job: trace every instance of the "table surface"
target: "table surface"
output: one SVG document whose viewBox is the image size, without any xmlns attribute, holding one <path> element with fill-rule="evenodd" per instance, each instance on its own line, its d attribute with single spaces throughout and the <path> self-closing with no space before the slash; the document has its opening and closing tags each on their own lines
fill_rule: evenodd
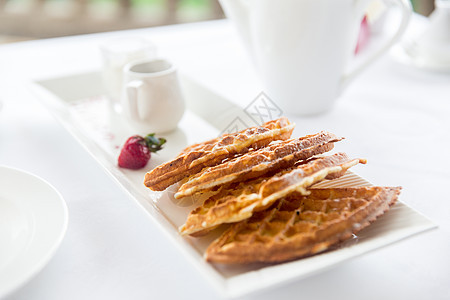
<svg viewBox="0 0 450 300">
<path fill-rule="evenodd" d="M 107 39 L 130 34 L 145 35 L 157 45 L 160 53 L 174 61 L 182 71 L 218 93 L 236 102 L 250 102 L 261 90 L 254 72 L 228 21 L 209 22 L 17 43 L 0 47 L 0 100 L 3 104 L 0 113 L 0 164 L 26 170 L 44 178 L 57 188 L 66 200 L 70 215 L 67 233 L 56 254 L 41 272 L 7 299 L 194 299 L 213 299 L 219 296 L 141 210 L 36 99 L 27 87 L 32 80 L 55 77 L 100 69 L 101 63 L 98 46 Z M 351 155 L 367 158 L 370 164 L 358 168 L 358 173 L 376 185 L 402 185 L 403 189 L 401 200 L 428 217 L 440 227 L 365 255 L 330 270 L 258 295 L 249 295 L 249 299 L 299 298 L 306 299 L 450 299 L 450 200 L 446 189 L 450 179 L 450 157 L 447 153 L 450 145 L 450 74 L 421 70 L 399 64 L 386 54 L 358 78 L 338 100 L 333 110 L 323 115 L 305 118 L 289 116 L 297 125 L 297 133 L 326 129 L 347 137 L 339 148 Z"/>
</svg>

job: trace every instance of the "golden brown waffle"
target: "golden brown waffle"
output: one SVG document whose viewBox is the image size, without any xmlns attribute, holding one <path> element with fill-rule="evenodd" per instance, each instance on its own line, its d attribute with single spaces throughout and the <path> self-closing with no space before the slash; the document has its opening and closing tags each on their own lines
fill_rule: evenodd
<svg viewBox="0 0 450 300">
<path fill-rule="evenodd" d="M 157 191 L 161 191 L 184 178 L 197 173 L 205 167 L 213 166 L 221 163 L 224 159 L 228 159 L 247 152 L 252 149 L 256 149 L 267 146 L 271 142 L 277 140 L 285 140 L 290 138 L 295 125 L 290 123 L 287 118 L 283 117 L 276 120 L 270 121 L 260 126 L 252 127 L 236 133 L 222 135 L 221 137 L 187 147 L 175 159 L 157 167 L 145 175 L 144 184 L 151 189 Z"/>
<path fill-rule="evenodd" d="M 379 187 L 360 187 L 360 188 L 312 189 L 310 195 L 306 196 L 296 193 L 282 199 L 274 206 L 267 210 L 255 213 L 252 218 L 238 223 L 229 228 L 225 233 L 210 245 L 205 254 L 206 260 L 210 262 L 223 263 L 246 263 L 261 262 L 268 263 L 286 261 L 318 253 L 329 249 L 332 245 L 349 238 L 354 234 L 371 224 L 374 220 L 388 210 L 396 201 L 400 192 L 401 188 Z"/>
<path fill-rule="evenodd" d="M 345 153 L 338 153 L 333 155 L 325 157 L 311 159 L 302 163 L 295 167 L 281 172 L 271 177 L 262 177 L 249 181 L 236 184 L 225 185 L 220 189 L 218 193 L 206 200 L 203 205 L 197 208 L 190 213 L 185 224 L 180 229 L 181 234 L 192 234 L 200 232 L 206 233 L 208 229 L 210 229 L 224 223 L 228 223 L 237 222 L 251 217 L 254 212 L 261 210 L 271 205 L 279 199 L 287 195 L 296 191 L 307 194 L 306 188 L 326 178 L 333 179 L 343 175 L 349 168 L 359 163 L 365 163 L 365 160 L 357 159 L 349 159 Z"/>
<path fill-rule="evenodd" d="M 334 146 L 334 142 L 341 140 L 333 134 L 328 132 L 321 132 L 316 134 L 274 143 L 264 148 L 255 151 L 249 152 L 241 156 L 213 167 L 203 169 L 202 171 L 190 177 L 187 182 L 183 184 L 175 195 L 177 199 L 197 193 L 227 183 L 244 181 L 252 178 L 256 178 L 268 173 L 291 167 L 298 161 L 307 159 L 315 155 L 330 151 Z"/>
</svg>

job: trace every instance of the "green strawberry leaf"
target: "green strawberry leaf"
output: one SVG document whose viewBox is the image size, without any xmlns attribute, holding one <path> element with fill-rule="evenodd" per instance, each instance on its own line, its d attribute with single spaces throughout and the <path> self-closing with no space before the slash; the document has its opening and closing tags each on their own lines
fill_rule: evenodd
<svg viewBox="0 0 450 300">
<path fill-rule="evenodd" d="M 151 152 L 156 152 L 162 149 L 162 145 L 166 143 L 167 140 L 164 138 L 159 138 L 155 137 L 155 133 L 150 133 L 152 134 L 149 134 L 144 138 L 146 142 L 147 146 Z"/>
</svg>

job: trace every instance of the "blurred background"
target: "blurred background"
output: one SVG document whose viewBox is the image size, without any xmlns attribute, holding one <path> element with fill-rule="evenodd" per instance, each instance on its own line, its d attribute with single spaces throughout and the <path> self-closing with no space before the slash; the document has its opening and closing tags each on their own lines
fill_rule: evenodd
<svg viewBox="0 0 450 300">
<path fill-rule="evenodd" d="M 118 30 L 209 20 L 223 18 L 223 13 L 217 0 L 0 0 L 0 43 L 5 43 L 25 40 Z M 427 16 L 434 10 L 434 0 L 411 0 L 415 11 L 420 14 Z"/>
</svg>

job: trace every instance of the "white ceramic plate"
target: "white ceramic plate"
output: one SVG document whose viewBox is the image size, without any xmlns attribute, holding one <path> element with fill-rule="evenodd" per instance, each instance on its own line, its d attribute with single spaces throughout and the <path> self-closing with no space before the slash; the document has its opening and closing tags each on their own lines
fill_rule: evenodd
<svg viewBox="0 0 450 300">
<path fill-rule="evenodd" d="M 270 288 L 317 273 L 350 259 L 434 227 L 432 222 L 402 203 L 398 203 L 385 215 L 355 238 L 332 251 L 304 259 L 271 266 L 258 265 L 236 266 L 223 266 L 206 263 L 202 257 L 207 246 L 219 232 L 214 232 L 201 239 L 181 237 L 178 233 L 178 227 L 183 224 L 189 211 L 196 205 L 175 201 L 170 190 L 163 192 L 152 192 L 141 183 L 146 171 L 173 157 L 187 145 L 215 137 L 225 128 L 234 126 L 233 120 L 252 125 L 240 108 L 188 78 L 182 78 L 188 110 L 181 121 L 178 130 L 166 137 L 168 142 L 163 150 L 154 155 L 146 169 L 136 171 L 120 169 L 116 165 L 120 148 L 126 138 L 135 133 L 128 130 L 126 124 L 108 108 L 107 99 L 102 96 L 101 79 L 98 73 L 81 74 L 44 80 L 34 83 L 33 90 L 48 108 L 65 127 L 90 153 L 159 226 L 198 271 L 225 297 L 236 297 Z M 371 185 L 367 181 L 353 173 L 349 173 L 344 177 L 336 181 L 323 183 L 323 185 L 346 186 Z"/>
<path fill-rule="evenodd" d="M 395 60 L 403 64 L 410 66 L 415 67 L 426 70 L 442 72 L 446 72 L 450 71 L 450 63 L 447 61 L 439 61 L 437 56 L 429 55 L 421 55 L 421 48 L 411 41 L 407 42 L 406 41 L 400 44 L 399 44 L 392 48 L 391 53 Z"/>
<path fill-rule="evenodd" d="M 448 61 L 448 55 L 446 49 L 439 47 L 430 47 L 430 45 L 420 43 L 421 36 L 425 35 L 427 30 L 430 30 L 430 19 L 416 14 L 412 22 L 408 26 L 408 28 L 401 41 L 391 48 L 390 53 L 394 60 L 404 65 L 430 71 L 439 72 L 450 72 L 450 64 Z M 390 24 L 384 28 L 395 28 Z"/>
<path fill-rule="evenodd" d="M 43 268 L 53 255 L 61 242 L 67 228 L 68 214 L 66 205 L 62 197 L 57 190 L 44 180 L 34 175 L 16 169 L 0 166 L 0 289 L 0 299 L 21 286 L 35 275 Z"/>
</svg>

